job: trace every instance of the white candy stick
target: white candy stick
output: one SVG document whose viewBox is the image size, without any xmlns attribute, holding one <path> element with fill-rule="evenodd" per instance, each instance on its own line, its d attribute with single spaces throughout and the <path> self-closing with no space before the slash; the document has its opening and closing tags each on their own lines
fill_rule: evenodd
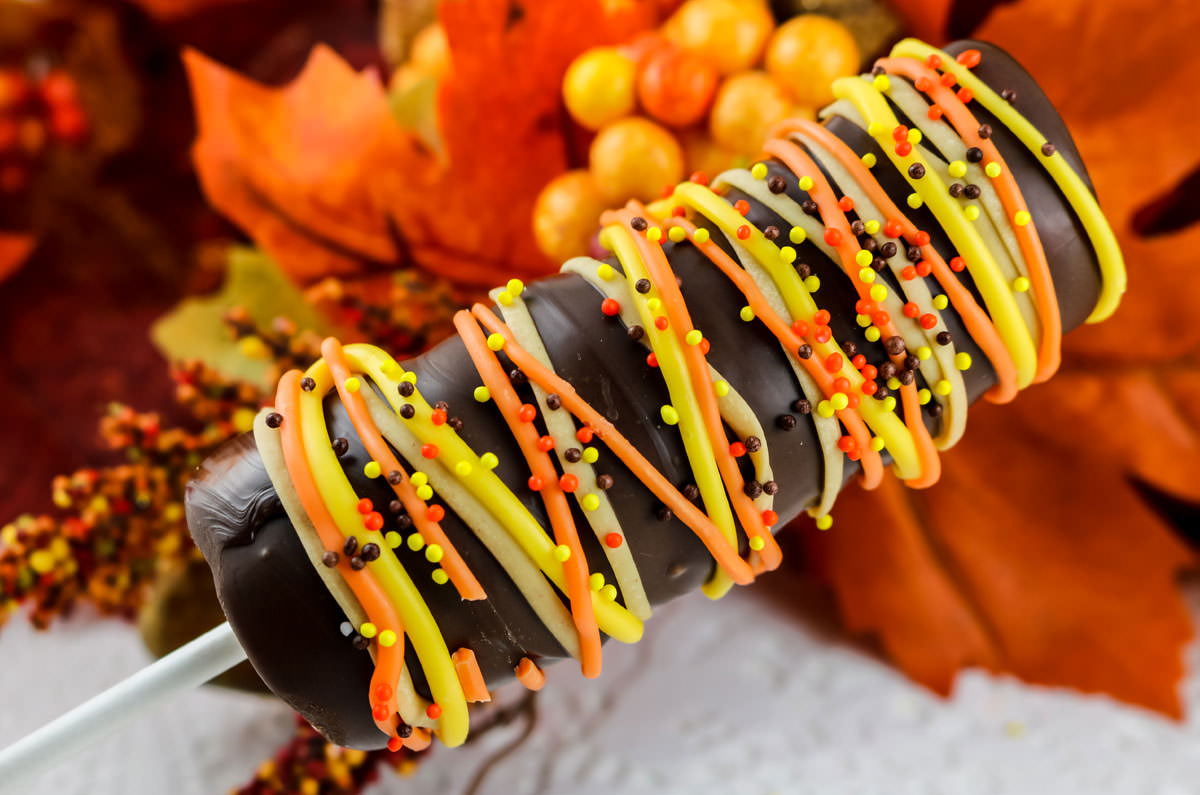
<svg viewBox="0 0 1200 795">
<path fill-rule="evenodd" d="M 199 686 L 245 659 L 245 654 L 228 623 L 223 623 L 26 736 L 0 752 L 0 792 L 28 792 L 22 783 L 75 753 L 108 730 L 129 720 L 174 694 Z"/>
</svg>

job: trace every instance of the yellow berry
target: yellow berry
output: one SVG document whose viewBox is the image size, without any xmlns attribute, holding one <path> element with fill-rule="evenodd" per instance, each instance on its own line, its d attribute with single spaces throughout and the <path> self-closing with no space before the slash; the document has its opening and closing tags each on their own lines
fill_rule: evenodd
<svg viewBox="0 0 1200 795">
<path fill-rule="evenodd" d="M 635 88 L 636 68 L 633 61 L 613 47 L 596 47 L 582 53 L 569 65 L 563 80 L 563 98 L 569 113 L 584 127 L 594 130 L 632 113 L 635 105 Z"/>
<path fill-rule="evenodd" d="M 854 74 L 860 66 L 862 56 L 854 37 L 842 23 L 820 15 L 807 14 L 795 17 L 779 27 L 768 44 L 765 61 L 767 70 L 791 95 L 798 104 L 820 107 L 833 101 L 831 83 L 835 78 Z"/>
<path fill-rule="evenodd" d="M 765 44 L 774 29 L 774 20 L 765 3 L 759 0 L 687 0 L 663 26 L 663 33 L 671 42 L 704 58 L 721 74 L 728 74 L 752 67 L 758 62 Z"/>
<path fill-rule="evenodd" d="M 682 149 L 673 135 L 661 126 L 642 118 L 627 118 L 612 123 L 602 128 L 591 145 L 589 156 L 591 172 L 605 202 L 616 205 L 632 198 L 648 201 L 657 197 L 664 186 L 674 184 L 682 178 L 684 169 Z"/>
<path fill-rule="evenodd" d="M 533 211 L 533 226 L 535 239 L 540 250 L 553 261 L 559 262 L 587 253 L 591 238 L 598 231 L 600 215 L 608 208 L 590 171 L 578 169 L 559 175 L 545 185 L 536 200 Z"/>
<path fill-rule="evenodd" d="M 737 74 L 726 79 L 719 89 L 710 114 L 709 127 L 714 139 L 721 145 L 739 152 L 756 152 L 764 141 L 770 128 L 790 115 L 792 104 L 780 85 L 764 72 L 751 71 Z"/>
</svg>

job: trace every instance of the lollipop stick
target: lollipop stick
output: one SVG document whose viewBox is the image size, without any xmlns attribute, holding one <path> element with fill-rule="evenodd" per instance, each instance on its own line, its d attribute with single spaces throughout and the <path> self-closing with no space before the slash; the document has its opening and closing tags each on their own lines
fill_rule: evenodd
<svg viewBox="0 0 1200 795">
<path fill-rule="evenodd" d="M 97 737 L 155 705 L 166 697 L 198 686 L 232 667 L 246 657 L 228 623 L 223 623 L 14 743 L 0 753 L 0 792 L 28 791 L 20 786 L 22 782 L 78 751 Z"/>
</svg>

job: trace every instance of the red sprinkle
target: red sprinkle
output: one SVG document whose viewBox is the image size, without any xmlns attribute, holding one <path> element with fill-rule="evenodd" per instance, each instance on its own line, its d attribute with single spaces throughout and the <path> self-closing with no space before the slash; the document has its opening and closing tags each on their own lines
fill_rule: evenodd
<svg viewBox="0 0 1200 795">
<path fill-rule="evenodd" d="M 447 414 L 445 410 L 438 408 L 440 409 L 434 409 L 431 413 L 431 422 L 436 426 L 444 425 L 447 419 Z"/>
<path fill-rule="evenodd" d="M 825 359 L 824 366 L 827 371 L 832 374 L 840 371 L 843 365 L 843 356 L 839 353 L 832 353 Z"/>
<path fill-rule="evenodd" d="M 610 532 L 605 537 L 605 542 L 607 546 L 614 549 L 620 547 L 623 542 L 623 537 L 621 534 L 614 532 Z"/>
<path fill-rule="evenodd" d="M 859 406 L 860 400 L 859 396 L 852 392 L 847 394 L 848 406 L 851 409 L 855 409 Z"/>
<path fill-rule="evenodd" d="M 931 329 L 937 325 L 937 317 L 931 313 L 928 313 L 921 316 L 919 322 L 922 327 L 927 330 Z"/>
<path fill-rule="evenodd" d="M 861 390 L 864 394 L 869 396 L 874 394 L 878 388 L 877 383 L 873 380 L 866 380 L 861 386 Z"/>
<path fill-rule="evenodd" d="M 850 383 L 848 379 L 844 377 L 839 377 L 833 381 L 833 387 L 835 392 L 847 392 L 850 388 Z"/>
<path fill-rule="evenodd" d="M 838 439 L 837 444 L 838 448 L 844 452 L 848 453 L 857 449 L 857 444 L 853 438 L 849 436 L 843 436 Z"/>
<path fill-rule="evenodd" d="M 361 498 L 357 504 L 357 509 L 360 514 L 369 514 L 373 509 L 373 502 L 367 498 Z"/>
<path fill-rule="evenodd" d="M 555 442 L 552 436 L 547 435 L 539 437 L 537 444 L 537 448 L 542 452 L 548 452 L 554 448 Z"/>
<path fill-rule="evenodd" d="M 403 741 L 397 736 L 393 736 L 388 739 L 387 746 L 388 750 L 394 753 L 398 752 L 403 746 Z"/>
<path fill-rule="evenodd" d="M 866 359 L 865 355 L 861 354 L 857 354 L 852 358 L 851 362 L 855 369 L 861 370 L 866 364 Z"/>
<path fill-rule="evenodd" d="M 943 118 L 944 112 L 937 104 L 931 105 L 927 111 L 927 116 L 930 120 L 937 121 Z"/>
<path fill-rule="evenodd" d="M 979 64 L 981 60 L 981 52 L 977 49 L 969 49 L 959 53 L 956 57 L 956 61 L 961 65 L 969 69 L 973 68 Z"/>
<path fill-rule="evenodd" d="M 932 80 L 925 76 L 920 76 L 914 82 L 914 86 L 919 92 L 927 93 L 933 86 Z"/>
<path fill-rule="evenodd" d="M 895 150 L 896 154 L 902 157 L 908 156 L 912 150 L 912 145 L 907 141 L 896 144 Z"/>
<path fill-rule="evenodd" d="M 971 103 L 973 95 L 968 88 L 963 87 L 959 89 L 956 95 L 959 100 L 965 104 Z"/>
<path fill-rule="evenodd" d="M 801 320 L 797 320 L 793 322 L 792 327 L 793 332 L 798 336 L 803 337 L 809 333 L 809 327 L 807 323 Z"/>
<path fill-rule="evenodd" d="M 881 329 L 889 323 L 890 323 L 890 314 L 885 311 L 881 311 L 872 315 L 872 323 Z"/>
<path fill-rule="evenodd" d="M 692 173 L 688 181 L 697 184 L 707 186 L 709 182 L 707 175 L 702 171 L 697 171 Z"/>
<path fill-rule="evenodd" d="M 965 268 L 965 262 L 961 256 L 955 256 L 950 260 L 948 264 L 952 271 L 957 272 L 962 272 Z"/>
<path fill-rule="evenodd" d="M 646 361 L 649 366 L 653 368 L 658 368 L 658 360 L 656 355 L 654 352 L 650 352 L 646 357 Z"/>
<path fill-rule="evenodd" d="M 535 475 L 533 475 L 528 479 L 527 484 L 530 490 L 537 492 L 543 488 L 544 484 L 543 479 Z"/>
<path fill-rule="evenodd" d="M 823 309 L 817 311 L 814 316 L 814 322 L 820 326 L 825 326 L 829 324 L 831 319 L 830 311 Z"/>
<path fill-rule="evenodd" d="M 853 210 L 855 206 L 852 198 L 848 196 L 843 196 L 838 203 L 839 208 L 844 212 L 849 212 Z"/>
<path fill-rule="evenodd" d="M 930 242 L 930 237 L 928 233 L 924 231 L 917 231 L 914 236 L 914 243 L 918 246 L 927 246 Z"/>
<path fill-rule="evenodd" d="M 903 228 L 900 222 L 896 220 L 890 220 L 885 223 L 884 230 L 885 235 L 892 238 L 898 238 L 902 234 Z"/>
<path fill-rule="evenodd" d="M 436 720 L 441 716 L 442 712 L 440 705 L 434 703 L 427 707 L 426 711 L 428 718 Z"/>
<path fill-rule="evenodd" d="M 604 315 L 611 317 L 617 315 L 620 310 L 620 305 L 618 301 L 612 298 L 605 298 L 601 303 L 601 310 Z"/>
<path fill-rule="evenodd" d="M 748 201 L 741 199 L 734 203 L 734 208 L 741 216 L 746 216 L 750 208 Z"/>
<path fill-rule="evenodd" d="M 768 509 L 762 512 L 762 520 L 764 525 L 770 527 L 778 522 L 778 514 L 773 510 Z"/>
<path fill-rule="evenodd" d="M 871 380 L 875 379 L 878 374 L 877 369 L 874 365 L 868 364 L 861 369 L 861 373 L 864 379 Z"/>
<path fill-rule="evenodd" d="M 425 515 L 428 520 L 435 523 L 440 522 L 445 518 L 445 509 L 440 505 L 431 505 L 426 510 Z"/>
<path fill-rule="evenodd" d="M 907 139 L 908 129 L 905 125 L 897 125 L 892 132 L 893 139 L 898 142 L 904 141 Z"/>
<path fill-rule="evenodd" d="M 520 408 L 518 412 L 518 419 L 523 422 L 532 422 L 536 416 L 536 409 L 532 404 L 524 403 Z"/>
<path fill-rule="evenodd" d="M 662 330 L 667 330 L 669 323 L 667 316 L 660 316 L 655 318 L 654 323 L 657 329 Z"/>
<path fill-rule="evenodd" d="M 437 457 L 439 452 L 438 447 L 430 442 L 422 445 L 421 451 L 423 458 L 432 459 Z"/>
<path fill-rule="evenodd" d="M 865 299 L 859 299 L 855 305 L 855 309 L 858 314 L 870 315 L 877 310 L 877 305 L 872 301 Z"/>
<path fill-rule="evenodd" d="M 942 59 L 935 53 L 929 55 L 926 60 L 927 65 L 934 69 L 940 69 L 942 65 Z"/>
<path fill-rule="evenodd" d="M 750 225 L 740 225 L 738 228 L 736 233 L 738 238 L 742 240 L 745 240 L 749 238 L 751 233 Z"/>
<path fill-rule="evenodd" d="M 578 476 L 568 473 L 562 475 L 559 480 L 559 486 L 563 492 L 572 493 L 578 488 Z"/>
<path fill-rule="evenodd" d="M 674 185 L 668 183 L 663 186 L 660 191 L 660 198 L 664 199 L 668 198 L 672 196 L 674 191 Z"/>
<path fill-rule="evenodd" d="M 955 77 L 952 73 L 946 72 L 948 73 L 943 74 L 940 80 L 943 86 L 949 87 L 953 87 L 957 81 Z"/>
<path fill-rule="evenodd" d="M 590 443 L 594 437 L 594 431 L 590 427 L 584 426 L 579 429 L 576 433 L 577 440 L 585 444 Z"/>
<path fill-rule="evenodd" d="M 388 719 L 391 713 L 391 711 L 386 704 L 376 704 L 372 711 L 374 719 L 378 721 L 384 721 Z"/>
<path fill-rule="evenodd" d="M 374 532 L 376 532 L 382 529 L 384 522 L 382 515 L 378 512 L 373 511 L 365 516 L 364 521 L 364 525 L 367 530 Z"/>
<path fill-rule="evenodd" d="M 831 329 L 827 326 L 819 326 L 816 330 L 813 336 L 818 343 L 827 343 L 831 338 Z"/>
<path fill-rule="evenodd" d="M 393 697 L 394 692 L 391 686 L 385 683 L 382 683 L 377 686 L 375 693 L 377 700 L 382 701 L 388 701 Z"/>
<path fill-rule="evenodd" d="M 686 217 L 686 208 L 682 206 L 677 206 L 672 209 L 672 217 Z"/>
<path fill-rule="evenodd" d="M 703 355 L 707 355 L 711 349 L 711 344 L 707 338 L 703 338 L 699 346 L 700 350 Z"/>
<path fill-rule="evenodd" d="M 903 309 L 904 315 L 909 318 L 916 318 L 920 313 L 919 307 L 915 303 L 910 301 L 904 304 Z"/>
<path fill-rule="evenodd" d="M 911 280 L 915 279 L 917 275 L 915 267 L 911 265 L 908 265 L 903 268 L 901 272 L 901 277 L 905 280 Z"/>
<path fill-rule="evenodd" d="M 738 442 L 734 442 L 729 445 L 729 452 L 734 457 L 740 457 L 746 454 L 746 450 L 745 445 L 739 441 Z"/>
<path fill-rule="evenodd" d="M 827 244 L 831 246 L 838 246 L 842 240 L 842 235 L 840 231 L 834 228 L 826 228 L 824 234 L 824 239 Z"/>
<path fill-rule="evenodd" d="M 922 277 L 925 277 L 930 275 L 932 268 L 931 264 L 928 262 L 923 260 L 918 262 L 915 269 L 917 274 Z"/>
</svg>

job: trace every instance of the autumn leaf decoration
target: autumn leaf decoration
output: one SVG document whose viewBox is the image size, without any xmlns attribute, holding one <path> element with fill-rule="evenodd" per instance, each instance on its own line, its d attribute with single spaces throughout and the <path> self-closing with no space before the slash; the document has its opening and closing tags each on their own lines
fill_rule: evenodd
<svg viewBox="0 0 1200 795">
<path fill-rule="evenodd" d="M 1150 238 L 1135 233 L 1132 220 L 1138 210 L 1180 193 L 1176 188 L 1200 163 L 1193 144 L 1200 108 L 1180 98 L 1194 96 L 1194 79 L 1160 57 L 1187 47 L 1186 31 L 1200 25 L 1200 11 L 1190 6 L 1170 15 L 1146 16 L 1134 0 L 1097 5 L 1070 0 L 1054 4 L 1026 2 L 998 9 L 976 36 L 1002 44 L 1037 77 L 1071 129 L 1123 248 L 1129 270 L 1129 291 L 1113 319 L 1066 335 L 1061 373 L 1005 406 L 973 406 L 964 440 L 946 456 L 942 481 L 927 491 L 908 491 L 892 482 L 870 494 L 854 489 L 840 501 L 837 523 L 826 535 L 804 528 L 816 569 L 832 584 L 849 629 L 877 636 L 885 652 L 909 675 L 939 692 L 949 692 L 957 669 L 974 665 L 1034 682 L 1099 692 L 1179 718 L 1183 646 L 1193 635 L 1190 618 L 1176 586 L 1176 575 L 1197 561 L 1146 495 L 1200 506 L 1200 324 L 1200 281 L 1195 274 L 1200 227 L 1195 221 Z M 1070 60 L 1044 41 L 1071 42 Z M 1163 64 L 1149 75 L 1137 64 Z"/>
<path fill-rule="evenodd" d="M 461 284 L 484 286 L 511 275 L 537 276 L 556 268 L 535 248 L 530 215 L 538 190 L 569 166 L 560 95 L 561 76 L 574 55 L 588 47 L 621 41 L 652 21 L 644 4 L 622 4 L 620 11 L 606 11 L 600 0 L 573 1 L 570 13 L 545 0 L 521 4 L 508 0 L 446 0 L 438 5 L 451 53 L 451 74 L 440 84 L 436 103 L 440 148 L 435 153 L 414 130 L 402 128 L 392 116 L 383 84 L 373 71 L 357 73 L 329 47 L 317 46 L 299 77 L 283 88 L 270 88 L 241 77 L 193 50 L 184 54 L 200 130 L 192 155 L 209 202 L 249 234 L 297 282 L 416 264 Z"/>
</svg>

